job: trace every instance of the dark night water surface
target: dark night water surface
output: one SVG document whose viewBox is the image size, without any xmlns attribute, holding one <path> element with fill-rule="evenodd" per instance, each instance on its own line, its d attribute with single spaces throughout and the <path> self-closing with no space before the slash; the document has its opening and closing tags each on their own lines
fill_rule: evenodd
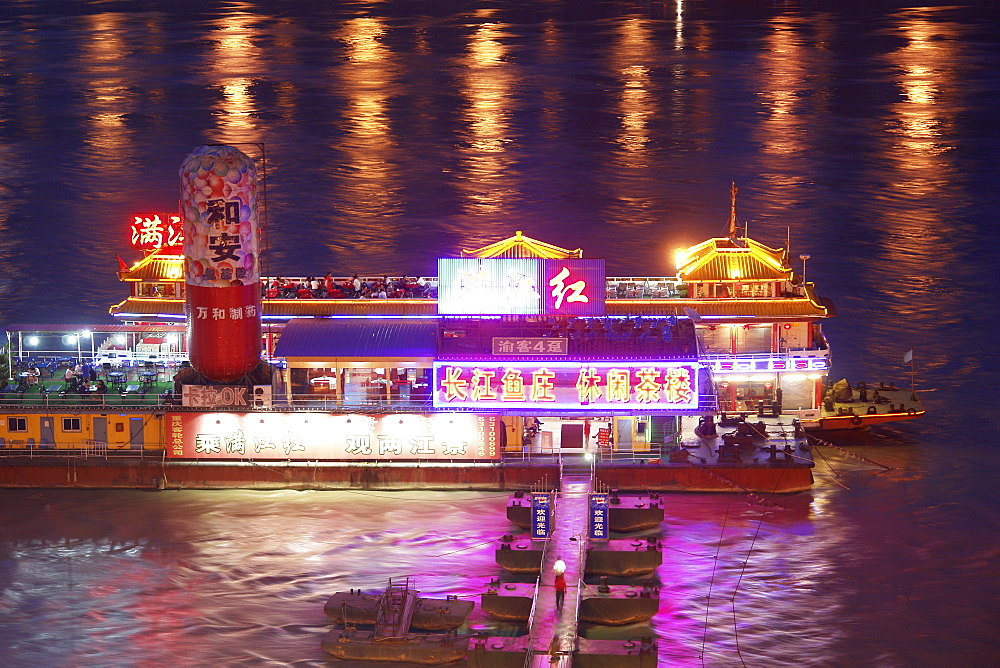
<svg viewBox="0 0 1000 668">
<path fill-rule="evenodd" d="M 611 274 L 672 273 L 672 251 L 724 232 L 730 180 L 740 185 L 739 214 L 753 238 L 811 255 L 806 272 L 840 312 L 827 326 L 837 378 L 906 381 L 902 353 L 913 347 L 928 417 L 838 443 L 890 470 L 823 448 L 812 492 L 774 499 L 783 508 L 768 513 L 737 495 L 668 495 L 660 614 L 653 623 L 662 665 L 983 666 L 1000 663 L 997 425 L 998 325 L 998 134 L 994 117 L 1000 93 L 1000 18 L 993 2 L 931 7 L 896 3 L 544 2 L 53 2 L 10 0 L 0 5 L 0 322 L 100 323 L 125 292 L 114 276 L 117 253 L 127 257 L 130 212 L 176 210 L 179 164 L 202 142 L 262 143 L 266 151 L 269 263 L 271 273 L 434 272 L 434 258 L 520 231 L 607 260 Z M 425 593 L 474 595 L 497 574 L 490 541 L 509 530 L 501 494 L 416 492 L 139 492 L 0 490 L 0 664 L 14 666 L 105 665 L 322 664 L 323 601 L 337 589 L 382 587 L 388 576 L 412 575 Z M 650 633 L 646 626 L 588 633 L 629 637 Z M 513 634 L 476 612 L 471 627 Z"/>
</svg>

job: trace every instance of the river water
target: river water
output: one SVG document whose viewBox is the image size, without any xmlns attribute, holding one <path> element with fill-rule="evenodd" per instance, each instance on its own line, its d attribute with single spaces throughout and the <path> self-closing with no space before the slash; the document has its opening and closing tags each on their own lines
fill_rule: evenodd
<svg viewBox="0 0 1000 668">
<path fill-rule="evenodd" d="M 998 626 L 997 310 L 998 135 L 994 119 L 1000 84 L 1000 22 L 994 2 L 939 7 L 892 2 L 342 2 L 188 2 L 7 0 L 0 10 L 0 319 L 5 323 L 106 323 L 108 306 L 123 298 L 115 254 L 134 260 L 126 227 L 133 211 L 176 211 L 179 163 L 199 143 L 237 143 L 266 162 L 269 271 L 294 275 L 366 272 L 433 274 L 434 258 L 496 240 L 516 231 L 608 260 L 609 274 L 672 274 L 671 252 L 725 231 L 731 181 L 739 185 L 738 216 L 755 239 L 811 256 L 804 270 L 840 313 L 826 325 L 838 378 L 907 381 L 903 354 L 913 347 L 917 383 L 929 412 L 926 418 L 836 442 L 881 467 L 832 448 L 821 449 L 812 492 L 773 499 L 781 508 L 769 511 L 738 495 L 668 495 L 660 614 L 649 627 L 587 631 L 593 636 L 657 635 L 662 665 L 983 666 L 1000 662 Z M 7 665 L 321 665 L 325 597 L 347 588 L 379 589 L 389 577 L 411 575 L 424 593 L 475 595 L 498 572 L 490 541 L 511 530 L 500 494 L 411 492 L 164 492 L 0 490 L 0 663 Z M 469 628 L 517 634 L 476 612 Z"/>
</svg>

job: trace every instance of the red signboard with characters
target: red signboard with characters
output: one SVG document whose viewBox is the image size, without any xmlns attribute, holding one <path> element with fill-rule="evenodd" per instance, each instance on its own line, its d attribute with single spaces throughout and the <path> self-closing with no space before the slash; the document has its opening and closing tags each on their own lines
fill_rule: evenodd
<svg viewBox="0 0 1000 668">
<path fill-rule="evenodd" d="M 499 417 L 467 414 L 407 414 L 373 415 L 312 413 L 179 413 L 167 413 L 167 455 L 172 458 L 204 459 L 358 460 L 383 462 L 413 460 L 496 460 L 500 458 Z"/>
<path fill-rule="evenodd" d="M 183 228 L 180 215 L 174 215 L 151 213 L 133 213 L 130 226 L 131 238 L 131 244 L 133 248 L 149 252 L 165 249 L 173 249 L 180 253 L 183 242 Z"/>
</svg>

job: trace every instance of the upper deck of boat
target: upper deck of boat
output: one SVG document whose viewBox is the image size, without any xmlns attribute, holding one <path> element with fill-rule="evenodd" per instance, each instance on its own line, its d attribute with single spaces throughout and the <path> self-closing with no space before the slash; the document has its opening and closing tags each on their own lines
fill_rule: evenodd
<svg viewBox="0 0 1000 668">
<path fill-rule="evenodd" d="M 640 315 L 690 317 L 693 310 L 696 316 L 720 319 L 750 317 L 777 321 L 786 320 L 821 319 L 836 314 L 829 300 L 818 297 L 812 284 L 806 284 L 775 296 L 764 296 L 750 288 L 726 297 L 688 297 L 688 285 L 672 277 L 654 276 L 621 276 L 606 278 L 605 311 L 608 317 L 623 317 Z M 298 317 L 339 317 L 384 316 L 433 317 L 438 315 L 437 277 L 424 277 L 425 288 L 419 289 L 413 279 L 408 283 L 413 289 L 387 291 L 385 298 L 353 294 L 346 290 L 277 290 L 269 287 L 273 278 L 262 279 L 262 314 L 265 322 L 279 322 Z M 169 292 L 137 289 L 128 298 L 108 309 L 119 320 L 181 320 L 184 316 L 183 286 Z M 386 277 L 360 277 L 364 283 L 373 285 Z M 332 279 L 337 286 L 343 285 L 352 278 L 343 276 Z M 295 277 L 282 279 L 299 285 L 309 277 Z M 388 277 L 391 284 L 407 277 Z"/>
</svg>

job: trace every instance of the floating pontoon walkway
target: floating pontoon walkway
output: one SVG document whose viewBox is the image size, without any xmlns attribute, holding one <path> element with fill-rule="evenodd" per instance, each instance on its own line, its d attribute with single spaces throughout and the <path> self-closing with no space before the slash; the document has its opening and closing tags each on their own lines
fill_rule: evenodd
<svg viewBox="0 0 1000 668">
<path fill-rule="evenodd" d="M 551 522 L 552 530 L 543 558 L 539 584 L 536 588 L 532 615 L 529 621 L 529 651 L 532 658 L 531 666 L 571 666 L 577 645 L 578 614 L 580 599 L 580 585 L 583 577 L 589 542 L 588 519 L 588 501 L 593 482 L 592 470 L 589 466 L 576 468 L 564 467 L 562 471 L 560 491 L 553 508 Z M 560 557 L 565 562 L 566 596 L 561 608 L 557 607 L 553 567 Z"/>
</svg>

